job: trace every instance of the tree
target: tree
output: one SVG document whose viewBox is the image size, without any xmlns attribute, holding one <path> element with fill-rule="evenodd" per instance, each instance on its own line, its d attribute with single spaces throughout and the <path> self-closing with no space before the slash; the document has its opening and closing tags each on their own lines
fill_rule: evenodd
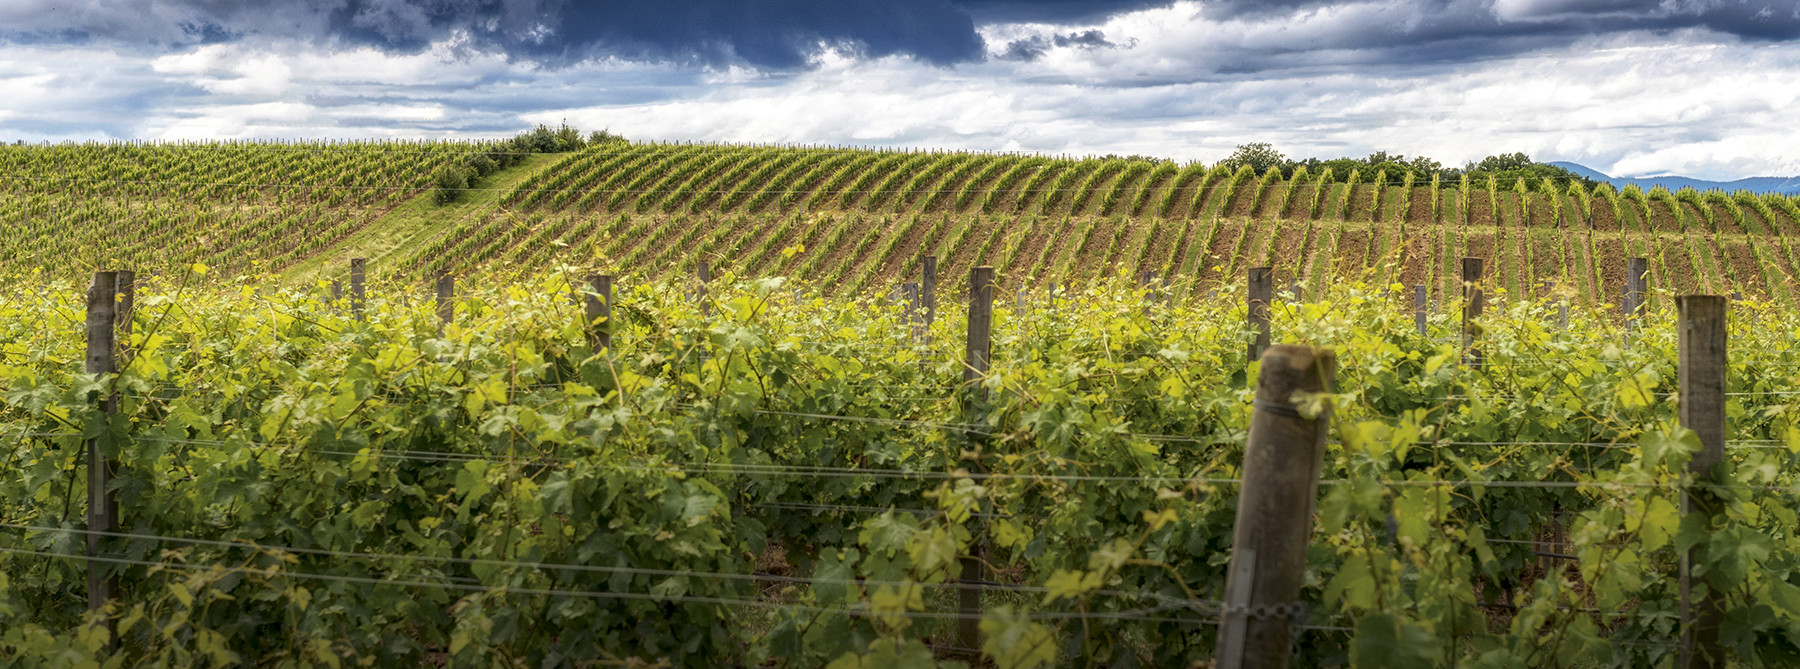
<svg viewBox="0 0 1800 669">
<path fill-rule="evenodd" d="M 1278 169 L 1288 162 L 1286 156 L 1272 147 L 1270 143 L 1252 143 L 1238 145 L 1234 153 L 1219 163 L 1234 171 L 1247 164 L 1259 175 L 1266 173 L 1269 169 Z"/>
</svg>

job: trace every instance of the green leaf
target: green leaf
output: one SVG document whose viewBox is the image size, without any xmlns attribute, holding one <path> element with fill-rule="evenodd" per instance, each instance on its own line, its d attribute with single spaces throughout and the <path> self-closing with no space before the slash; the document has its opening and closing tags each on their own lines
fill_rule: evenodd
<svg viewBox="0 0 1800 669">
<path fill-rule="evenodd" d="M 1435 666 L 1435 654 L 1438 648 L 1435 637 L 1425 629 L 1386 613 L 1368 613 L 1356 621 L 1351 644 L 1352 667 L 1359 669 L 1429 669 Z"/>
<path fill-rule="evenodd" d="M 1015 614 L 1011 607 L 1002 605 L 995 608 L 992 613 L 984 616 L 980 623 L 980 629 L 984 638 L 982 650 L 987 657 L 991 658 L 998 669 L 1034 669 L 1052 664 L 1056 658 L 1057 645 L 1049 627 L 1029 620 L 1022 611 Z"/>
</svg>

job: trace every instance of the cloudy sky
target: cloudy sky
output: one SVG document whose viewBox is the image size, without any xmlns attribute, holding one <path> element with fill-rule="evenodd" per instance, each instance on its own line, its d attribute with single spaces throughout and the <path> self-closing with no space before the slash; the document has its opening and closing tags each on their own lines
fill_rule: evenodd
<svg viewBox="0 0 1800 669">
<path fill-rule="evenodd" d="M 605 0 L 0 0 L 0 139 L 492 137 L 559 120 L 643 139 L 936 147 L 1059 153 L 1149 154 L 1185 160 L 1218 160 L 1242 143 L 1266 140 L 1292 157 L 1360 156 L 1379 149 L 1458 164 L 1494 153 L 1524 151 L 1541 160 L 1573 160 L 1616 175 L 1680 174 L 1712 179 L 1799 174 L 1800 0 L 1205 0 Z"/>
</svg>

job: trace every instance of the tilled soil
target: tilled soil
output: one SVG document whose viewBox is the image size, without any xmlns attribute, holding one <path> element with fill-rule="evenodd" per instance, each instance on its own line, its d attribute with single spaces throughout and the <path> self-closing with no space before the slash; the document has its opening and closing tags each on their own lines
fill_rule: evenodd
<svg viewBox="0 0 1800 669">
<path fill-rule="evenodd" d="M 1202 286 L 1215 286 L 1228 280 L 1223 274 L 1232 262 L 1232 250 L 1245 226 L 1241 224 L 1221 221 L 1204 248 L 1205 255 L 1200 262 L 1200 270 L 1197 275 Z M 1196 238 L 1197 244 L 1202 242 Z"/>
<path fill-rule="evenodd" d="M 1487 192 L 1480 190 L 1473 190 L 1470 195 L 1468 204 L 1470 212 L 1469 224 L 1479 226 L 1491 226 L 1495 224 L 1496 218 L 1493 208 L 1493 203 Z"/>
<path fill-rule="evenodd" d="M 1373 202 L 1374 185 L 1366 184 L 1355 184 L 1350 186 L 1352 191 L 1345 219 L 1354 222 L 1370 222 L 1370 206 Z"/>
<path fill-rule="evenodd" d="M 1414 187 L 1412 192 L 1408 210 L 1405 214 L 1404 219 L 1409 225 L 1429 225 L 1434 223 L 1432 216 L 1432 199 L 1435 193 L 1430 187 Z"/>
<path fill-rule="evenodd" d="M 1311 203 L 1320 187 L 1317 182 L 1308 182 L 1297 187 L 1289 201 L 1285 210 L 1279 214 L 1285 218 L 1307 220 L 1312 219 Z"/>
<path fill-rule="evenodd" d="M 1761 263 L 1749 247 L 1744 242 L 1720 242 L 1725 256 L 1729 259 L 1737 284 L 1735 288 L 1747 295 L 1767 296 L 1769 294 Z"/>
<path fill-rule="evenodd" d="M 1265 188 L 1263 193 L 1256 192 L 1260 181 L 1254 178 L 1248 178 L 1239 183 L 1233 194 L 1229 209 L 1225 214 L 1230 217 L 1247 218 L 1253 214 L 1262 196 L 1273 190 L 1273 187 Z"/>
<path fill-rule="evenodd" d="M 1343 230 L 1338 241 L 1337 256 L 1334 263 L 1336 276 L 1346 279 L 1360 279 L 1364 277 L 1367 266 L 1368 249 L 1371 237 L 1369 230 L 1361 228 Z"/>
<path fill-rule="evenodd" d="M 1681 231 L 1680 224 L 1673 211 L 1668 207 L 1666 202 L 1655 200 L 1651 200 L 1649 206 L 1652 228 L 1658 231 Z"/>
</svg>

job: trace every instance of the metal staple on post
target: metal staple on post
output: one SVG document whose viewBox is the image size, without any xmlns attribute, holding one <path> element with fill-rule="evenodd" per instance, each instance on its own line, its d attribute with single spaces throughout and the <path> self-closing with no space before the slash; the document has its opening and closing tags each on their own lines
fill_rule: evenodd
<svg viewBox="0 0 1800 669">
<path fill-rule="evenodd" d="M 1233 540 L 1233 550 L 1225 591 L 1226 615 L 1218 631 L 1219 669 L 1267 669 L 1288 667 L 1294 624 L 1305 608 L 1297 601 L 1303 586 L 1307 546 L 1331 413 L 1329 404 L 1323 405 L 1319 414 L 1308 418 L 1297 405 L 1304 395 L 1333 392 L 1336 359 L 1332 350 L 1280 344 L 1264 352 L 1244 456 Z M 1253 615 L 1257 611 L 1279 611 L 1281 615 Z"/>
<path fill-rule="evenodd" d="M 980 420 L 975 414 L 980 408 L 977 404 L 986 396 L 980 384 L 987 374 L 991 357 L 991 326 L 994 268 L 982 266 L 970 270 L 968 321 L 965 362 L 963 373 L 964 385 L 969 386 L 964 408 L 965 422 L 973 424 Z M 980 547 L 971 545 L 970 554 L 960 559 L 961 572 L 960 579 L 964 587 L 959 589 L 959 642 L 963 648 L 979 648 L 979 624 L 982 588 L 966 586 L 981 583 Z M 978 435 L 972 433 L 968 436 L 972 441 L 980 439 Z"/>
<path fill-rule="evenodd" d="M 1688 470 L 1698 483 L 1715 483 L 1714 467 L 1724 461 L 1725 421 L 1725 392 L 1727 368 L 1727 303 L 1725 297 L 1710 295 L 1685 295 L 1678 298 L 1679 321 L 1678 346 L 1679 419 L 1682 426 L 1696 433 L 1702 446 L 1689 461 Z M 1680 593 L 1682 608 L 1682 667 L 1686 669 L 1709 669 L 1725 666 L 1718 635 L 1724 619 L 1724 604 L 1722 594 L 1710 588 L 1706 597 L 1696 602 L 1691 591 L 1697 580 L 1691 570 L 1700 546 L 1693 546 L 1681 558 Z M 1707 534 L 1719 528 L 1712 519 L 1725 509 L 1721 498 L 1710 489 L 1689 488 L 1684 505 L 1685 514 L 1701 514 Z"/>
<path fill-rule="evenodd" d="M 1256 333 L 1247 350 L 1247 361 L 1252 362 L 1259 360 L 1263 352 L 1270 345 L 1270 305 L 1272 297 L 1272 270 L 1268 267 L 1254 267 L 1248 269 L 1247 296 L 1247 319 L 1249 327 Z"/>
<path fill-rule="evenodd" d="M 96 272 L 86 296 L 86 333 L 85 372 L 100 375 L 115 373 L 117 273 L 110 271 Z M 119 525 L 117 500 L 109 489 L 114 464 L 106 455 L 108 430 L 102 430 L 100 434 L 88 439 L 86 444 L 88 528 L 91 532 L 86 538 L 86 556 L 100 557 L 103 533 L 115 530 Z M 97 610 L 117 595 L 117 578 L 106 574 L 109 568 L 99 561 L 89 561 L 87 571 L 88 610 Z M 117 396 L 109 393 L 99 399 L 101 411 L 107 414 L 115 413 L 117 406 Z"/>
</svg>

